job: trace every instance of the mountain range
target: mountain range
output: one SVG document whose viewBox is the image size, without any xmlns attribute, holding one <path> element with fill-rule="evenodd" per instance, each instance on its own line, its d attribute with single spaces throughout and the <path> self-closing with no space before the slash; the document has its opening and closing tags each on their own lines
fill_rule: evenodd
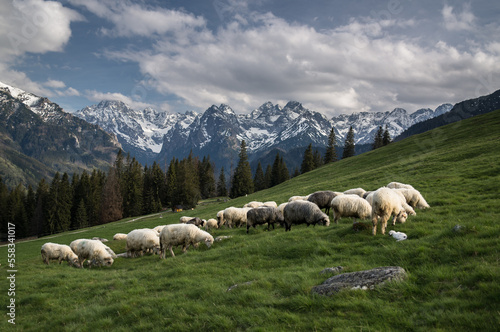
<svg viewBox="0 0 500 332">
<path fill-rule="evenodd" d="M 149 108 L 140 111 L 132 109 L 121 101 L 103 101 L 98 104 L 86 107 L 74 114 L 89 122 L 95 124 L 116 135 L 122 146 L 143 163 L 159 161 L 162 165 L 169 162 L 173 157 L 180 158 L 187 156 L 192 151 L 194 155 L 203 156 L 210 155 L 219 167 L 231 168 L 237 161 L 241 139 L 245 140 L 250 161 L 260 159 L 272 150 L 287 152 L 298 148 L 302 149 L 310 144 L 320 148 L 326 146 L 330 130 L 334 128 L 338 145 L 342 145 L 351 125 L 355 133 L 356 145 L 371 144 L 379 126 L 387 127 L 391 137 L 395 137 L 416 123 L 444 114 L 452 108 L 452 104 L 444 104 L 434 109 L 422 109 L 410 114 L 405 110 L 400 108 L 385 112 L 363 112 L 337 116 L 329 119 L 324 114 L 307 109 L 297 101 L 290 101 L 284 107 L 270 102 L 265 103 L 248 114 L 238 114 L 227 105 L 212 106 L 202 113 L 191 112 L 169 114 Z"/>
<path fill-rule="evenodd" d="M 86 121 L 71 114 L 63 111 L 61 107 L 44 97 L 40 97 L 0 82 L 0 174 L 4 183 L 11 187 L 21 183 L 28 185 L 36 186 L 41 178 L 51 179 L 57 171 L 70 174 L 87 170 L 99 169 L 106 170 L 114 161 L 116 154 L 121 147 L 115 135 L 102 130 L 98 125 L 91 124 Z"/>
</svg>

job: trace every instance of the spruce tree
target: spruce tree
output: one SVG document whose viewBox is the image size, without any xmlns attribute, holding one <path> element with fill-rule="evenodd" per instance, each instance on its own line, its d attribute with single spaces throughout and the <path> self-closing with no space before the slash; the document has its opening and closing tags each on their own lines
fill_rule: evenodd
<svg viewBox="0 0 500 332">
<path fill-rule="evenodd" d="M 314 166 L 314 168 L 317 168 L 323 165 L 323 160 L 320 153 L 316 148 L 313 154 Z"/>
<path fill-rule="evenodd" d="M 220 172 L 219 179 L 217 185 L 217 196 L 220 197 L 224 197 L 228 196 L 227 186 L 225 177 L 224 168 L 225 167 L 222 167 Z"/>
<path fill-rule="evenodd" d="M 354 156 L 355 154 L 355 147 L 354 132 L 352 127 L 351 125 L 345 140 L 343 154 L 342 159 L 343 159 Z"/>
<path fill-rule="evenodd" d="M 103 224 L 122 219 L 123 215 L 122 210 L 123 199 L 121 193 L 119 181 L 116 168 L 112 167 L 109 170 L 103 190 L 102 197 L 102 202 L 100 212 L 100 223 Z M 87 218 L 86 211 L 84 208 L 83 200 L 81 200 L 77 208 L 77 216 L 76 224 L 81 224 L 86 220 L 83 218 Z"/>
<path fill-rule="evenodd" d="M 124 173 L 125 193 L 123 198 L 123 202 L 124 217 L 138 216 L 142 214 L 142 207 L 143 199 L 142 201 L 143 183 L 143 176 L 142 168 L 138 161 L 134 157 L 127 165 Z"/>
<path fill-rule="evenodd" d="M 278 151 L 277 153 L 272 167 L 271 176 L 271 187 L 275 186 L 281 183 L 281 177 L 282 179 L 281 173 L 282 169 L 281 164 L 281 159 Z"/>
<path fill-rule="evenodd" d="M 255 173 L 254 180 L 254 187 L 255 191 L 259 191 L 265 189 L 266 189 L 266 185 L 265 180 L 263 169 L 260 160 L 259 162 Z"/>
<path fill-rule="evenodd" d="M 283 157 L 280 157 L 280 183 L 284 182 L 290 179 L 290 174 L 285 161 L 284 162 Z"/>
<path fill-rule="evenodd" d="M 216 196 L 216 187 L 214 170 L 214 166 L 210 160 L 210 156 L 206 156 L 208 157 L 204 157 L 200 165 L 199 174 L 199 185 L 202 198 L 208 198 Z"/>
<path fill-rule="evenodd" d="M 309 144 L 309 145 L 304 154 L 303 160 L 301 166 L 301 174 L 303 174 L 310 171 L 314 169 L 314 157 L 312 149 L 312 144 Z"/>
<path fill-rule="evenodd" d="M 231 190 L 230 194 L 232 198 L 238 197 L 253 193 L 254 189 L 252 175 L 250 166 L 246 150 L 246 144 L 245 140 L 242 140 L 240 148 L 239 161 L 234 173 L 231 186 Z"/>
<path fill-rule="evenodd" d="M 49 186 L 44 177 L 38 184 L 35 196 L 36 204 L 36 208 L 34 214 L 32 223 L 34 224 L 34 229 L 36 229 L 36 234 L 40 236 L 40 235 L 49 234 L 45 231 L 46 227 L 46 221 L 48 213 L 48 207 L 47 209 L 49 197 Z"/>
<path fill-rule="evenodd" d="M 374 140 L 372 147 L 373 150 L 379 148 L 383 146 L 383 131 L 382 126 L 379 126 L 379 127 L 375 135 Z"/>
<path fill-rule="evenodd" d="M 175 199 L 174 196 L 176 192 L 177 183 L 176 174 L 176 158 L 174 157 L 171 161 L 168 168 L 166 176 L 166 180 L 165 197 L 166 205 L 169 206 L 174 210 L 175 207 L 174 204 Z"/>
<path fill-rule="evenodd" d="M 328 144 L 324 159 L 324 164 L 337 161 L 337 156 L 335 147 L 336 145 L 336 138 L 334 129 L 333 126 L 330 132 L 328 140 Z"/>
<path fill-rule="evenodd" d="M 271 187 L 272 179 L 272 168 L 270 164 L 268 164 L 266 168 L 266 171 L 264 175 L 265 182 L 266 184 L 266 188 L 270 188 Z"/>
<path fill-rule="evenodd" d="M 388 128 L 387 124 L 385 127 L 385 130 L 383 134 L 382 145 L 385 146 L 391 143 L 392 142 Z"/>
</svg>

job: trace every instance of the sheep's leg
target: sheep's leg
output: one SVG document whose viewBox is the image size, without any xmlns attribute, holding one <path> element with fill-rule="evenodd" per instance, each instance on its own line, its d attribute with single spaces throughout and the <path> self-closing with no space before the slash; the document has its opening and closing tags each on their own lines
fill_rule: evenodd
<svg viewBox="0 0 500 332">
<path fill-rule="evenodd" d="M 372 233 L 375 237 L 377 230 L 378 219 L 376 215 L 375 215 L 373 216 L 372 217 L 372 225 L 373 223 Z"/>
<path fill-rule="evenodd" d="M 390 217 L 390 214 L 389 216 L 387 215 L 383 215 L 381 218 L 381 232 L 384 236 L 387 226 L 387 222 Z"/>
<path fill-rule="evenodd" d="M 392 225 L 394 226 L 396 224 L 397 214 L 395 214 L 392 220 Z"/>
<path fill-rule="evenodd" d="M 174 253 L 172 249 L 172 245 L 169 245 L 168 248 L 173 258 L 174 257 L 175 257 Z"/>
</svg>

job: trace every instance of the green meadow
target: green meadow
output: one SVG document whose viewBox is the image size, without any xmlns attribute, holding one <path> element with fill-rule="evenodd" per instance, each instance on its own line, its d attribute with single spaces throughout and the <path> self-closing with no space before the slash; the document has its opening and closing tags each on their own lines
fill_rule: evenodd
<svg viewBox="0 0 500 332">
<path fill-rule="evenodd" d="M 15 296 L 9 296 L 7 246 L 0 247 L 0 302 L 6 314 L 11 298 L 15 299 L 15 327 L 7 321 L 11 318 L 4 313 L 0 322 L 0 330 L 41 331 L 404 331 L 499 331 L 500 320 L 500 110 L 433 130 L 364 154 L 327 165 L 267 190 L 226 202 L 204 201 L 195 210 L 132 218 L 100 226 L 29 241 L 16 243 Z M 162 260 L 152 255 L 136 258 L 117 258 L 110 268 L 79 269 L 55 262 L 47 266 L 41 261 L 40 246 L 46 242 L 68 244 L 74 239 L 98 236 L 109 239 L 108 245 L 117 253 L 125 252 L 125 241 L 112 241 L 114 233 L 127 233 L 134 229 L 174 223 L 183 215 L 214 219 L 218 211 L 230 206 L 240 207 L 252 200 L 284 202 L 292 195 L 305 195 L 318 190 L 342 191 L 357 187 L 374 190 L 393 181 L 411 183 L 425 198 L 432 208 L 418 211 L 405 223 L 387 227 L 408 234 L 408 240 L 399 242 L 387 235 L 372 236 L 370 228 L 356 233 L 352 227 L 352 219 L 346 218 L 328 226 L 292 226 L 290 233 L 279 227 L 270 231 L 259 225 L 248 234 L 244 228 L 211 230 L 213 236 L 231 236 L 208 248 L 203 244 L 182 254 L 180 248 L 175 250 L 176 256 Z M 311 294 L 311 288 L 330 277 L 320 273 L 323 269 L 341 265 L 346 273 L 384 266 L 402 266 L 409 276 L 402 282 L 387 283 L 371 291 L 346 290 L 329 297 Z"/>
</svg>

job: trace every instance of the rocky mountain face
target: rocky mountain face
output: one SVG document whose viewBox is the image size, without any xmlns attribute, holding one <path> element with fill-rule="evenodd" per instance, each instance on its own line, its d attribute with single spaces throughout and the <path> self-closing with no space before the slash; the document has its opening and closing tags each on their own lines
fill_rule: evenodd
<svg viewBox="0 0 500 332">
<path fill-rule="evenodd" d="M 102 129 L 68 113 L 63 111 L 61 107 L 46 98 L 40 97 L 0 82 L 0 148 L 2 152 L 0 159 L 0 174 L 6 184 L 15 185 L 21 183 L 35 185 L 44 177 L 50 179 L 56 171 L 70 173 L 79 172 L 96 168 L 106 170 L 114 161 L 117 151 L 121 147 L 114 134 L 110 134 Z"/>
</svg>

